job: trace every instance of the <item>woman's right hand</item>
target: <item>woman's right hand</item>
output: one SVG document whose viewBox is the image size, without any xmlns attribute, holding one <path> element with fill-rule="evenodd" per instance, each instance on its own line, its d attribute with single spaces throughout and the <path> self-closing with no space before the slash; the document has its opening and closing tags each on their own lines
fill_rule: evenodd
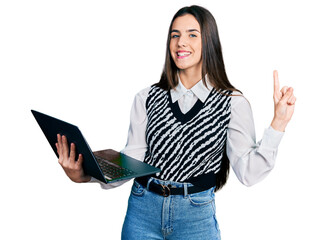
<svg viewBox="0 0 327 240">
<path fill-rule="evenodd" d="M 274 93 L 273 97 L 274 101 L 274 117 L 272 121 L 271 125 L 275 130 L 279 131 L 284 132 L 286 127 L 288 123 L 291 119 L 294 112 L 295 105 L 296 99 L 293 92 L 293 88 L 284 86 L 280 91 L 279 86 L 278 72 L 275 69 L 274 74 Z"/>
<path fill-rule="evenodd" d="M 68 143 L 66 137 L 59 134 L 57 134 L 57 141 L 56 145 L 58 156 L 59 154 L 59 159 L 58 161 L 64 170 L 66 174 L 72 181 L 77 183 L 88 182 L 91 180 L 91 176 L 85 174 L 82 165 L 83 162 L 83 158 L 82 154 L 79 154 L 77 161 L 75 160 L 76 156 L 76 148 L 74 143 L 71 143 L 70 153 L 69 150 Z"/>
</svg>

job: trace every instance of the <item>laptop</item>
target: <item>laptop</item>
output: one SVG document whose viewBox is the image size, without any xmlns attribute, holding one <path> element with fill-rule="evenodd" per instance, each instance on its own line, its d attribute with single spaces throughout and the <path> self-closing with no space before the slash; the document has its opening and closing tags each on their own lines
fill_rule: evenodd
<svg viewBox="0 0 327 240">
<path fill-rule="evenodd" d="M 57 148 L 56 150 L 57 135 L 58 133 L 67 137 L 69 147 L 71 143 L 75 143 L 77 155 L 82 153 L 83 157 L 83 168 L 85 173 L 105 183 L 109 183 L 154 174 L 160 172 L 160 169 L 128 156 L 124 154 L 111 149 L 108 149 L 100 151 L 92 152 L 91 149 L 77 126 L 71 124 L 31 109 L 31 111 L 51 146 L 58 158 Z"/>
</svg>

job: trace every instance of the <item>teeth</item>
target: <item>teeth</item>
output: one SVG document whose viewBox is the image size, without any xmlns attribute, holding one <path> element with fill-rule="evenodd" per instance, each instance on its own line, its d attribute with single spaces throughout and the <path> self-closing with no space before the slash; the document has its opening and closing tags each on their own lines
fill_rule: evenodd
<svg viewBox="0 0 327 240">
<path fill-rule="evenodd" d="M 180 56 L 185 56 L 190 55 L 190 52 L 178 52 L 177 55 Z"/>
</svg>

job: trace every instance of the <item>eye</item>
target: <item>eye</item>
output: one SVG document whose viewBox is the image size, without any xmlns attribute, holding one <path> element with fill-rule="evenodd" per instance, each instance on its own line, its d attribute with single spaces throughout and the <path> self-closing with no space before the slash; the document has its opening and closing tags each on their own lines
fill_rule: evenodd
<svg viewBox="0 0 327 240">
<path fill-rule="evenodd" d="M 197 35 L 193 34 L 188 35 L 192 38 L 197 37 Z"/>
<path fill-rule="evenodd" d="M 172 38 L 176 38 L 180 36 L 176 34 L 175 34 L 174 34 L 170 37 Z"/>
</svg>

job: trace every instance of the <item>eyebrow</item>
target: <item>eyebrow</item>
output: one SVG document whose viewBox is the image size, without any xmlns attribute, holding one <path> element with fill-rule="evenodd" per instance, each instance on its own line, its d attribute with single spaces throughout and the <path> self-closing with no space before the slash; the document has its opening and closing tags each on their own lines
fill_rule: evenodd
<svg viewBox="0 0 327 240">
<path fill-rule="evenodd" d="M 194 32 L 195 31 L 200 33 L 200 31 L 196 29 L 189 29 L 185 31 L 188 32 Z M 171 30 L 170 34 L 171 33 L 175 32 L 180 33 L 180 31 L 175 29 Z"/>
</svg>

